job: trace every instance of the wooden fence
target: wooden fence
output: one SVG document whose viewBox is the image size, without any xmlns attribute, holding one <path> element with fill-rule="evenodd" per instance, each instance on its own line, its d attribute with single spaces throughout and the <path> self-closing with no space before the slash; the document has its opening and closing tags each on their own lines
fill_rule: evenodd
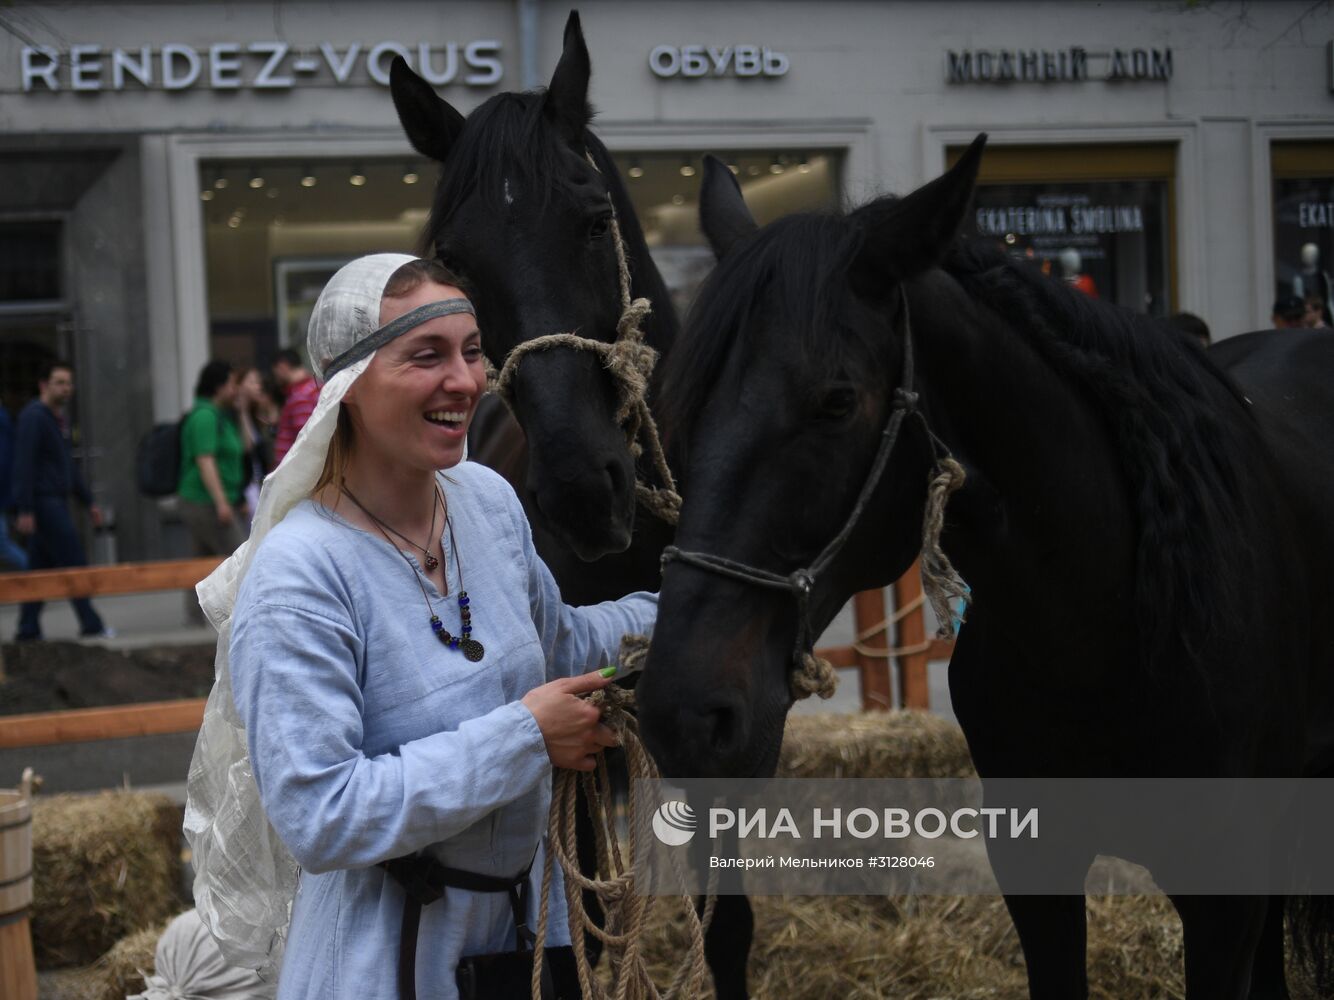
<svg viewBox="0 0 1334 1000">
<path fill-rule="evenodd" d="M 906 708 L 929 709 L 927 665 L 930 660 L 950 658 L 952 641 L 927 639 L 920 578 L 916 564 L 893 587 L 895 613 L 887 617 L 883 590 L 865 591 L 854 598 L 855 641 L 850 645 L 816 650 L 836 667 L 858 669 L 863 711 L 888 710 L 895 705 L 893 681 L 896 666 L 899 684 L 899 704 Z M 196 731 L 201 723 L 205 699 L 184 699 L 110 707 L 0 716 L 0 749 L 27 747 Z M 209 558 L 0 574 L 0 604 L 78 597 L 191 589 L 220 563 L 217 558 Z"/>
</svg>

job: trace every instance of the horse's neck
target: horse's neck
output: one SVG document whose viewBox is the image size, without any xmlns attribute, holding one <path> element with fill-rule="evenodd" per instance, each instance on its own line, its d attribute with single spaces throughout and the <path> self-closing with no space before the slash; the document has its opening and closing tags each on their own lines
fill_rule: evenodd
<svg viewBox="0 0 1334 1000">
<path fill-rule="evenodd" d="M 1023 602 L 1037 596 L 1071 602 L 1074 608 L 1123 592 L 1133 568 L 1132 516 L 1106 422 L 1074 385 L 1057 375 L 1020 333 L 972 303 L 946 274 L 937 271 L 916 282 L 910 296 L 918 366 L 917 381 L 930 426 L 963 465 L 969 480 L 949 503 L 945 549 L 972 586 Z M 1081 579 L 1090 563 L 1102 567 L 1096 579 Z"/>
</svg>

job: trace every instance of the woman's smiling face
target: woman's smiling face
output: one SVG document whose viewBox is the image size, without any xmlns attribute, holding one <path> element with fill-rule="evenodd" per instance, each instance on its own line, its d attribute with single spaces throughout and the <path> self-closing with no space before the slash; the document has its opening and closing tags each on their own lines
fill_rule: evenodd
<svg viewBox="0 0 1334 1000">
<path fill-rule="evenodd" d="M 368 449 L 398 464 L 425 471 L 448 468 L 462 461 L 467 430 L 486 383 L 480 331 L 472 313 L 458 313 L 429 319 L 378 349 L 370 365 L 343 398 L 352 415 L 356 450 Z M 446 299 L 466 298 L 457 288 L 428 281 L 402 297 L 382 299 L 379 321 L 380 327 L 421 306 Z"/>
</svg>

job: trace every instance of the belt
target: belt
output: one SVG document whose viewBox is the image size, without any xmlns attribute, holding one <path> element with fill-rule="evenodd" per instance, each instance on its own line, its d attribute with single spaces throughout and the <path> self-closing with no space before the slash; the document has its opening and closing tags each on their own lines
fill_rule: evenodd
<svg viewBox="0 0 1334 1000">
<path fill-rule="evenodd" d="M 528 905 L 531 894 L 528 876 L 532 866 L 532 860 L 520 873 L 508 878 L 481 874 L 445 866 L 433 859 L 421 856 L 406 856 L 381 862 L 379 866 L 386 870 L 406 891 L 401 928 L 398 974 L 400 1000 L 416 1000 L 416 953 L 422 907 L 440 900 L 448 887 L 482 893 L 504 892 L 508 895 L 515 923 L 515 950 L 532 951 L 536 936 L 527 926 Z"/>
</svg>

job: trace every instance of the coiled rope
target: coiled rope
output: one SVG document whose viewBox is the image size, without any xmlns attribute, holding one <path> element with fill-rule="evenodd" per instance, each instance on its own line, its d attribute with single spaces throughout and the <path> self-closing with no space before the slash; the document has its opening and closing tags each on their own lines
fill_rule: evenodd
<svg viewBox="0 0 1334 1000">
<path fill-rule="evenodd" d="M 650 976 L 642 947 L 642 934 L 658 897 L 635 892 L 635 874 L 629 867 L 636 855 L 636 843 L 649 843 L 653 805 L 642 800 L 645 779 L 656 781 L 660 774 L 640 741 L 632 691 L 611 685 L 586 697 L 603 711 L 603 722 L 618 735 L 630 776 L 628 843 L 623 851 L 612 810 L 612 787 L 604 755 L 598 755 L 596 771 L 588 773 L 562 769 L 556 771 L 549 820 L 549 847 L 544 859 L 531 997 L 540 1000 L 543 953 L 548 925 L 553 859 L 560 864 L 565 880 L 569 930 L 583 1000 L 667 1000 L 699 996 L 707 973 L 703 942 L 715 907 L 716 872 L 711 873 L 702 914 L 697 911 L 675 852 L 670 855 L 675 877 L 683 892 L 665 899 L 683 910 L 690 944 L 666 989 L 660 990 Z M 576 830 L 577 791 L 582 784 L 595 833 L 596 872 L 590 877 L 579 870 Z M 585 931 L 603 943 L 610 974 L 609 987 L 594 975 L 585 949 Z M 628 673 L 641 666 L 649 644 L 644 636 L 629 636 L 622 642 L 622 671 Z M 603 909 L 605 926 L 600 927 L 588 916 L 583 903 L 583 890 L 595 893 Z"/>
</svg>

